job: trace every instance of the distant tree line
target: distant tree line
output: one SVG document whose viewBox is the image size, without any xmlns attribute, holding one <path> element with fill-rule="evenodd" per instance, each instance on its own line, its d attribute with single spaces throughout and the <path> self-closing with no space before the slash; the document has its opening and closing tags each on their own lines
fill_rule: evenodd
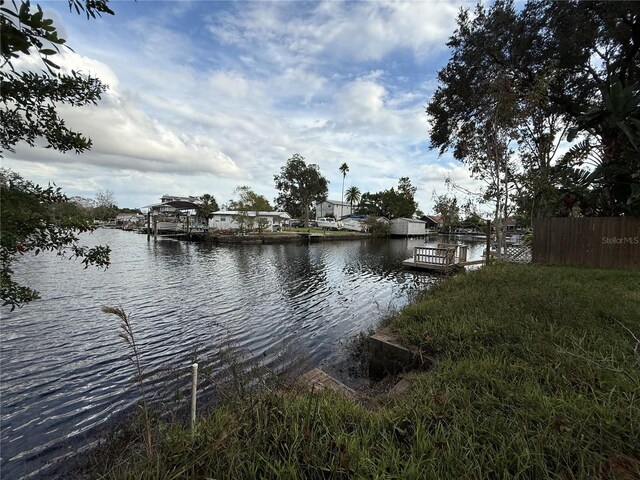
<svg viewBox="0 0 640 480">
<path fill-rule="evenodd" d="M 361 195 L 359 203 L 356 212 L 363 215 L 380 216 L 390 218 L 395 218 L 402 217 L 411 218 L 416 212 L 418 205 L 415 199 L 416 187 L 412 185 L 409 177 L 403 177 L 399 179 L 397 188 L 393 188 L 374 193 L 366 192 Z"/>
<path fill-rule="evenodd" d="M 116 216 L 121 213 L 142 214 L 141 209 L 131 208 L 121 208 L 117 206 L 113 192 L 106 190 L 99 190 L 94 199 L 84 197 L 76 196 L 68 198 L 68 203 L 72 206 L 77 209 L 77 214 L 85 217 L 89 220 L 93 220 L 106 221 L 115 219 Z"/>
</svg>

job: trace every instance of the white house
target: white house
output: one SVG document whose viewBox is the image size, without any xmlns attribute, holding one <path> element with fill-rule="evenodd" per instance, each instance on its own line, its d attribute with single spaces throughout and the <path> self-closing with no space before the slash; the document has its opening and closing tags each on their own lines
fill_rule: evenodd
<svg viewBox="0 0 640 480">
<path fill-rule="evenodd" d="M 345 202 L 331 200 L 327 200 L 322 202 L 316 202 L 315 207 L 316 215 L 316 219 L 322 218 L 327 216 L 332 215 L 337 219 L 341 219 L 341 218 L 346 216 L 350 216 L 352 213 L 351 205 L 349 203 Z"/>
<path fill-rule="evenodd" d="M 395 218 L 391 220 L 391 230 L 390 234 L 393 236 L 425 236 L 426 222 L 417 219 L 409 218 Z"/>
<path fill-rule="evenodd" d="M 242 221 L 244 216 L 245 222 L 244 229 L 257 229 L 256 220 L 256 211 L 250 212 L 226 211 L 218 211 L 214 212 L 212 217 L 209 221 L 209 226 L 213 228 L 227 230 L 240 230 Z M 273 212 L 261 211 L 257 213 L 258 220 L 264 220 L 262 229 L 265 231 L 277 231 L 287 224 L 291 217 L 287 212 Z"/>
</svg>

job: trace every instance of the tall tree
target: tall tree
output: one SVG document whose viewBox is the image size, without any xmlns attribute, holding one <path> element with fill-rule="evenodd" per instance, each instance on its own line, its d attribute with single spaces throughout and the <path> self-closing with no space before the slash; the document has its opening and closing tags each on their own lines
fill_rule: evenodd
<svg viewBox="0 0 640 480">
<path fill-rule="evenodd" d="M 93 211 L 93 214 L 95 219 L 104 221 L 114 219 L 118 214 L 119 210 L 115 202 L 115 197 L 112 191 L 106 190 L 101 190 L 97 192 L 95 200 L 96 206 Z"/>
<path fill-rule="evenodd" d="M 449 232 L 460 223 L 460 207 L 457 199 L 455 196 L 443 195 L 434 195 L 435 203 L 433 209 L 436 214 L 442 217 L 443 223 L 443 227 Z"/>
<path fill-rule="evenodd" d="M 351 187 L 347 189 L 345 200 L 350 203 L 352 214 L 354 211 L 353 206 L 354 202 L 356 203 L 360 201 L 361 195 L 359 188 L 355 186 L 351 186 Z"/>
<path fill-rule="evenodd" d="M 346 162 L 340 166 L 339 171 L 343 174 L 342 191 L 341 196 L 340 217 L 344 216 L 343 215 L 343 211 L 344 195 L 344 183 L 346 175 L 349 170 L 349 168 Z"/>
<path fill-rule="evenodd" d="M 559 196 L 559 181 L 573 174 L 562 171 L 568 169 L 595 169 L 594 175 L 587 177 L 591 188 L 600 192 L 600 206 L 592 211 L 604 214 L 629 213 L 633 195 L 634 173 L 640 169 L 638 156 L 630 152 L 630 142 L 620 129 L 593 128 L 582 132 L 587 137 L 561 161 L 557 149 L 568 128 L 595 107 L 603 107 L 606 103 L 607 92 L 617 80 L 625 88 L 639 81 L 640 17 L 635 2 L 614 2 L 570 0 L 563 2 L 532 0 L 516 11 L 511 0 L 497 0 L 487 9 L 480 4 L 471 16 L 467 10 L 459 15 L 457 28 L 449 42 L 452 54 L 447 66 L 438 73 L 439 85 L 428 107 L 431 125 L 431 146 L 442 152 L 452 149 L 455 157 L 470 165 L 472 173 L 495 168 L 495 161 L 488 165 L 475 164 L 477 149 L 467 149 L 470 141 L 479 145 L 495 130 L 496 122 L 491 120 L 499 110 L 503 110 L 501 129 L 513 169 L 504 171 L 502 181 L 502 200 L 515 194 L 519 204 L 531 218 L 552 213 Z M 597 158 L 595 165 L 585 166 L 589 157 Z"/>
<path fill-rule="evenodd" d="M 240 225 L 242 231 L 246 225 L 250 229 L 255 224 L 259 232 L 261 233 L 268 221 L 259 217 L 260 212 L 269 212 L 273 210 L 266 197 L 256 193 L 247 186 L 239 186 L 233 191 L 237 196 L 237 200 L 230 200 L 227 205 L 230 210 L 234 210 L 238 213 L 234 217 L 236 221 Z"/>
<path fill-rule="evenodd" d="M 584 139 L 566 158 L 568 166 L 581 168 L 589 158 L 596 158 L 596 165 L 589 180 L 594 189 L 600 192 L 597 213 L 605 215 L 632 214 L 640 216 L 640 195 L 636 195 L 640 187 L 640 158 L 630 138 L 617 122 L 605 121 L 601 122 L 581 121 L 598 110 L 622 113 L 623 109 L 616 108 L 613 99 L 618 84 L 620 93 L 626 90 L 638 92 L 640 85 L 640 13 L 637 2 L 623 1 L 617 2 L 595 1 L 591 2 L 571 0 L 566 2 L 532 2 L 546 21 L 548 61 L 556 63 L 566 74 L 567 80 L 554 100 L 570 114 L 573 125 L 580 129 Z"/>
<path fill-rule="evenodd" d="M 19 174 L 3 168 L 0 172 L 0 245 L 0 297 L 5 305 L 10 305 L 12 310 L 38 298 L 38 292 L 13 280 L 12 264 L 16 256 L 31 253 L 37 256 L 42 250 L 56 252 L 60 257 L 80 258 L 85 266 L 94 265 L 105 267 L 109 265 L 109 247 L 98 246 L 91 248 L 81 245 L 77 234 L 93 230 L 91 218 L 83 208 L 72 202 L 57 188 L 50 186 L 44 188 L 24 179 Z"/>
<path fill-rule="evenodd" d="M 397 190 L 394 188 L 375 193 L 365 192 L 361 197 L 358 211 L 362 214 L 374 216 L 383 216 L 388 218 L 409 217 L 413 216 L 418 206 L 415 200 L 416 187 L 412 186 L 409 177 L 401 177 L 399 181 Z"/>
<path fill-rule="evenodd" d="M 304 217 L 306 226 L 308 226 L 309 218 L 309 213 L 312 203 L 326 200 L 328 192 L 328 180 L 321 174 L 317 165 L 313 164 L 307 165 L 304 157 L 296 153 L 287 162 L 281 169 L 280 174 L 274 176 L 275 185 L 279 193 L 276 202 L 278 208 L 296 217 Z"/>
<path fill-rule="evenodd" d="M 361 196 L 358 206 L 358 212 L 359 214 L 377 217 L 382 216 L 386 216 L 386 211 L 383 204 L 383 193 L 381 192 L 374 193 L 368 192 L 364 192 Z"/>
<path fill-rule="evenodd" d="M 454 157 L 466 164 L 473 176 L 486 184 L 481 196 L 484 201 L 494 203 L 494 224 L 498 233 L 498 246 L 504 246 L 506 220 L 513 205 L 512 195 L 515 189 L 515 173 L 519 170 L 511 154 L 518 143 L 519 127 L 524 128 L 526 116 L 521 108 L 526 97 L 522 92 L 529 87 L 517 67 L 512 65 L 522 57 L 531 59 L 529 50 L 537 32 L 531 30 L 518 16 L 512 2 L 498 0 L 487 10 L 479 4 L 472 18 L 466 10 L 461 12 L 458 18 L 458 27 L 448 44 L 452 49 L 452 55 L 447 65 L 438 73 L 439 85 L 427 108 L 432 129 L 430 141 L 432 148 L 439 148 L 440 154 L 452 148 Z"/>
<path fill-rule="evenodd" d="M 394 213 L 394 216 L 399 217 L 406 217 L 411 218 L 414 214 L 418 206 L 417 202 L 415 200 L 415 194 L 418 188 L 411 184 L 409 177 L 401 177 L 398 182 L 397 193 L 401 200 L 401 204 Z"/>
<path fill-rule="evenodd" d="M 0 112 L 0 144 L 3 149 L 13 151 L 16 144 L 22 141 L 33 147 L 37 139 L 44 138 L 46 146 L 63 152 L 72 151 L 79 153 L 91 148 L 91 140 L 68 127 L 56 110 L 59 105 L 79 106 L 96 103 L 107 88 L 99 79 L 73 71 L 67 75 L 59 73 L 59 66 L 52 60 L 66 41 L 58 36 L 58 32 L 51 19 L 46 18 L 39 4 L 34 11 L 29 1 L 4 3 L 0 11 L 0 26 L 2 65 L 0 72 L 0 97 L 2 105 Z M 103 13 L 113 14 L 108 5 L 108 0 L 69 0 L 69 6 L 79 12 L 84 11 L 89 19 Z M 14 70 L 13 62 L 20 56 L 37 54 L 46 70 L 36 71 Z"/>
<path fill-rule="evenodd" d="M 201 196 L 200 199 L 202 202 L 198 209 L 198 213 L 203 219 L 207 224 L 213 213 L 219 210 L 218 204 L 214 196 L 210 194 L 206 193 Z"/>
</svg>

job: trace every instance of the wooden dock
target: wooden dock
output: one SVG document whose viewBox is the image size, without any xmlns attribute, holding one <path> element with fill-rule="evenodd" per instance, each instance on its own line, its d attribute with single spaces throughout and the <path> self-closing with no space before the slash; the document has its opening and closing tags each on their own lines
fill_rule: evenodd
<svg viewBox="0 0 640 480">
<path fill-rule="evenodd" d="M 439 243 L 436 247 L 430 247 L 422 246 L 414 247 L 414 253 L 413 257 L 403 261 L 403 265 L 408 268 L 422 270 L 445 273 L 455 271 L 462 268 L 466 265 L 470 265 L 482 263 L 477 261 L 471 262 L 467 262 L 467 246 L 465 245 Z"/>
</svg>

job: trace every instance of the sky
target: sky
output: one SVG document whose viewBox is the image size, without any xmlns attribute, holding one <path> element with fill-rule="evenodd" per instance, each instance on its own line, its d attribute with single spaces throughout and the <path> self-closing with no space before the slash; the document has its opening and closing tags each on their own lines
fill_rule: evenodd
<svg viewBox="0 0 640 480">
<path fill-rule="evenodd" d="M 376 192 L 396 186 L 400 177 L 407 176 L 417 188 L 416 199 L 424 213 L 432 213 L 433 193 L 446 194 L 445 176 L 467 189 L 478 190 L 464 165 L 429 148 L 429 126 L 425 109 L 437 85 L 437 72 L 450 58 L 446 42 L 455 29 L 455 20 L 460 7 L 471 8 L 474 4 L 430 1 L 398 2 L 279 1 L 275 2 L 153 1 L 111 1 L 115 15 L 92 19 L 69 12 L 67 1 L 40 3 L 74 51 L 66 50 L 54 59 L 66 72 L 72 69 L 96 76 L 110 88 L 96 106 L 59 108 L 67 124 L 93 139 L 93 150 L 79 155 L 19 145 L 14 153 L 4 152 L 3 165 L 38 183 L 54 182 L 70 196 L 94 197 L 98 191 L 110 190 L 120 207 L 140 207 L 157 202 L 163 194 L 187 196 L 211 193 L 221 205 L 232 198 L 235 187 L 245 185 L 272 201 L 277 195 L 273 178 L 295 152 L 316 165 L 329 181 L 329 199 L 340 200 L 343 179 L 338 167 L 347 162 L 349 168 L 343 188 L 355 186 L 362 192 Z M 38 65 L 34 55 L 20 59 L 22 69 Z"/>
</svg>

